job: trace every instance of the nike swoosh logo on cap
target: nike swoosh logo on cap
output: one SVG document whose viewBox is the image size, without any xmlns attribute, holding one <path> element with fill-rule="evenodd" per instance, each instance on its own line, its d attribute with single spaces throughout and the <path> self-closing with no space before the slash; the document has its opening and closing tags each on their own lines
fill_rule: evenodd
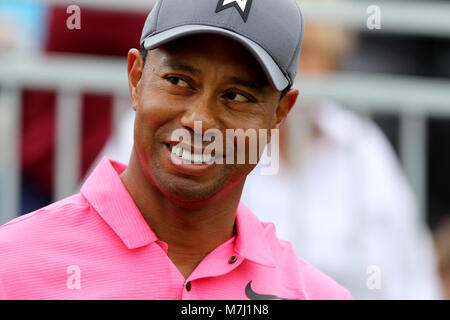
<svg viewBox="0 0 450 320">
<path fill-rule="evenodd" d="M 257 293 L 252 289 L 251 285 L 252 281 L 251 282 L 250 280 L 245 289 L 245 293 L 247 297 L 251 300 L 273 300 L 277 299 L 282 300 L 289 300 L 291 299 L 282 298 L 275 295 L 265 294 L 261 294 Z"/>
</svg>

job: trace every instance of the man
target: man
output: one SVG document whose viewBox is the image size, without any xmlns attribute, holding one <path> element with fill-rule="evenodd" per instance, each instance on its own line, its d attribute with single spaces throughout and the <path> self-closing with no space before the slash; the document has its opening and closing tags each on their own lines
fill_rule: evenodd
<svg viewBox="0 0 450 320">
<path fill-rule="evenodd" d="M 201 0 L 164 0 L 157 3 L 144 25 L 141 41 L 143 55 L 136 49 L 129 50 L 128 59 L 129 88 L 136 114 L 133 151 L 128 166 L 105 158 L 88 178 L 78 194 L 10 222 L 0 228 L 0 296 L 5 299 L 332 299 L 351 299 L 349 292 L 334 281 L 297 257 L 290 243 L 278 240 L 272 224 L 262 223 L 239 201 L 246 177 L 256 165 L 249 161 L 249 148 L 245 148 L 245 164 L 237 164 L 238 149 L 236 139 L 222 141 L 227 147 L 225 152 L 206 153 L 207 144 L 195 142 L 212 130 L 224 134 L 231 129 L 267 131 L 278 129 L 297 99 L 298 91 L 291 88 L 297 67 L 304 23 L 295 0 L 221 1 Z M 191 136 L 180 143 L 173 134 L 181 129 Z M 228 162 L 230 144 L 237 151 Z"/>
</svg>

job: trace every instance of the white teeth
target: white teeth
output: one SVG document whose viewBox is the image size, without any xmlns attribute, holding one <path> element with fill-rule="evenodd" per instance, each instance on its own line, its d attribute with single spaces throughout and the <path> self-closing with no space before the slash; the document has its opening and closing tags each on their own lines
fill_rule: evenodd
<svg viewBox="0 0 450 320">
<path fill-rule="evenodd" d="M 203 162 L 207 163 L 211 161 L 212 160 L 212 156 L 209 154 L 204 154 L 203 157 Z"/>
<path fill-rule="evenodd" d="M 194 163 L 199 164 L 203 162 L 203 158 L 201 154 L 195 154 L 193 155 Z"/>
<path fill-rule="evenodd" d="M 193 154 L 189 151 L 182 148 L 178 146 L 173 146 L 172 149 L 172 153 L 183 159 L 183 160 L 198 164 L 211 162 L 210 161 L 214 158 L 209 154 L 204 154 L 206 155 L 198 154 Z"/>
<path fill-rule="evenodd" d="M 183 150 L 182 157 L 184 160 L 188 161 L 192 161 L 192 156 L 190 152 L 186 150 Z"/>
<path fill-rule="evenodd" d="M 181 157 L 183 153 L 183 149 L 181 147 L 175 146 L 174 146 L 172 150 L 173 153 L 180 157 Z"/>
</svg>

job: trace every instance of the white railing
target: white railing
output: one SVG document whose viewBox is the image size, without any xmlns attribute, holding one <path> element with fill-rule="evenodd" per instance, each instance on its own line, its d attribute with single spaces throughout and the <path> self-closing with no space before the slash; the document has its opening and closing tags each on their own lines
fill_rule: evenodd
<svg viewBox="0 0 450 320">
<path fill-rule="evenodd" d="M 80 161 L 79 148 L 80 142 L 81 92 L 99 92 L 110 93 L 117 97 L 114 101 L 123 101 L 128 94 L 128 88 L 126 70 L 126 61 L 122 59 L 115 59 L 87 57 L 83 58 L 72 56 L 32 56 L 2 55 L 0 59 L 0 207 L 0 223 L 15 217 L 19 213 L 20 195 L 20 131 L 21 97 L 22 89 L 35 87 L 55 89 L 58 93 L 57 106 L 54 196 L 55 201 L 74 192 L 78 184 L 78 179 L 80 171 Z M 120 109 L 119 105 L 115 104 L 114 111 L 116 120 Z M 118 120 L 113 121 L 117 124 Z"/>
</svg>

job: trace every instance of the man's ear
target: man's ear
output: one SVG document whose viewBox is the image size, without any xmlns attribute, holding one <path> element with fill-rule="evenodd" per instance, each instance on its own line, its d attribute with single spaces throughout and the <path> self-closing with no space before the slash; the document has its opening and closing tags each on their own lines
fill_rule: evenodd
<svg viewBox="0 0 450 320">
<path fill-rule="evenodd" d="M 272 129 L 280 129 L 280 127 L 295 104 L 299 95 L 299 91 L 296 89 L 291 89 L 280 101 L 278 107 L 277 107 L 275 116 L 272 123 Z"/>
<path fill-rule="evenodd" d="M 136 49 L 131 49 L 128 53 L 128 78 L 130 95 L 132 99 L 132 107 L 135 112 L 137 109 L 141 77 L 142 79 L 143 66 L 143 62 L 140 51 Z"/>
</svg>

